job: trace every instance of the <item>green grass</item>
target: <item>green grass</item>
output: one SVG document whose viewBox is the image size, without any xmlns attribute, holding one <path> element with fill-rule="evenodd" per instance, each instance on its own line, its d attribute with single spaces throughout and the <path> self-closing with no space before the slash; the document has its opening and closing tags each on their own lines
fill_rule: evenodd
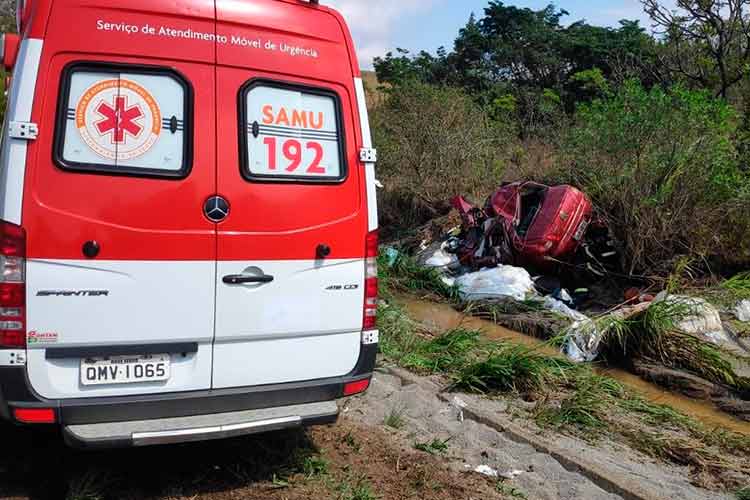
<svg viewBox="0 0 750 500">
<path fill-rule="evenodd" d="M 378 325 L 380 332 L 380 349 L 386 358 L 406 368 L 423 374 L 446 373 L 464 366 L 472 352 L 478 348 L 482 342 L 481 332 L 459 328 L 447 332 L 437 337 L 429 338 L 417 323 L 410 319 L 403 308 L 392 299 L 378 309 Z"/>
<path fill-rule="evenodd" d="M 328 462 L 322 456 L 309 456 L 304 458 L 302 465 L 302 470 L 307 479 L 328 475 Z"/>
<path fill-rule="evenodd" d="M 719 282 L 708 288 L 699 290 L 700 295 L 721 309 L 728 310 L 733 310 L 739 301 L 746 300 L 750 300 L 750 271 L 746 271 L 738 274 L 728 279 Z"/>
<path fill-rule="evenodd" d="M 459 369 L 467 363 L 467 359 L 471 352 L 477 349 L 481 343 L 481 332 L 474 330 L 468 330 L 459 328 L 447 332 L 435 338 L 421 343 L 403 359 L 403 366 L 424 373 L 444 373 Z"/>
<path fill-rule="evenodd" d="M 386 426 L 397 430 L 403 428 L 406 423 L 404 417 L 406 409 L 402 407 L 394 408 L 385 416 L 383 424 Z"/>
<path fill-rule="evenodd" d="M 387 300 L 379 305 L 377 318 L 380 335 L 380 350 L 385 357 L 399 364 L 403 364 L 403 359 L 419 350 L 424 343 L 424 337 L 418 335 L 419 325 L 408 317 L 404 309 L 393 300 Z"/>
<path fill-rule="evenodd" d="M 743 272 L 723 282 L 720 286 L 722 289 L 728 292 L 737 300 L 750 299 L 750 272 Z"/>
<path fill-rule="evenodd" d="M 373 491 L 372 487 L 365 477 L 354 478 L 349 475 L 342 480 L 336 488 L 339 494 L 336 500 L 375 500 L 378 498 Z"/>
<path fill-rule="evenodd" d="M 688 304 L 663 301 L 651 305 L 642 315 L 636 327 L 632 329 L 631 338 L 633 342 L 639 342 L 634 351 L 643 357 L 657 360 L 666 366 L 690 371 L 710 381 L 741 389 L 748 383 L 737 376 L 727 358 L 727 354 L 714 345 L 695 336 L 681 332 L 676 326 L 683 319 L 691 315 L 691 308 Z"/>
<path fill-rule="evenodd" d="M 503 483 L 504 482 L 500 481 L 496 484 L 496 490 L 503 495 L 508 497 L 526 500 L 528 498 L 526 493 L 519 489 Z"/>
<path fill-rule="evenodd" d="M 464 366 L 453 375 L 453 388 L 481 393 L 514 391 L 519 392 L 533 392 L 564 377 L 566 372 L 574 368 L 573 364 L 565 360 L 546 356 L 529 347 L 507 343 L 497 343 L 486 354 L 482 359 Z"/>
<path fill-rule="evenodd" d="M 342 439 L 342 443 L 346 444 L 351 450 L 358 454 L 361 450 L 361 445 L 352 434 L 350 430 Z"/>
<path fill-rule="evenodd" d="M 748 486 L 738 490 L 735 494 L 736 498 L 739 500 L 750 500 L 750 486 Z"/>
<path fill-rule="evenodd" d="M 627 411 L 641 415 L 643 421 L 650 425 L 657 426 L 662 426 L 669 425 L 676 428 L 687 429 L 695 422 L 691 418 L 666 405 L 650 403 L 639 397 L 632 396 L 623 398 L 617 400 L 618 405 Z"/>
<path fill-rule="evenodd" d="M 683 301 L 660 301 L 652 304 L 644 311 L 627 320 L 616 320 L 606 329 L 599 330 L 606 332 L 603 342 L 608 356 L 630 359 L 642 359 L 672 368 L 686 370 L 714 383 L 723 384 L 741 391 L 750 388 L 750 380 L 737 375 L 728 359 L 732 354 L 699 337 L 680 331 L 678 327 L 680 322 L 694 314 L 692 305 Z"/>
<path fill-rule="evenodd" d="M 432 455 L 445 454 L 449 448 L 448 443 L 452 438 L 442 440 L 438 438 L 434 438 L 431 442 L 415 442 L 413 446 L 415 449 Z"/>
<path fill-rule="evenodd" d="M 537 416 L 537 422 L 543 425 L 550 425 L 558 428 L 563 427 L 571 427 L 588 430 L 603 429 L 606 425 L 606 418 L 615 400 L 624 396 L 624 389 L 617 381 L 608 377 L 599 376 L 588 370 L 581 369 L 572 380 L 573 391 L 561 401 L 559 407 L 544 408 Z"/>
<path fill-rule="evenodd" d="M 362 482 L 355 486 L 350 496 L 346 497 L 349 500 L 374 500 L 377 498 L 373 491 L 371 486 L 366 482 Z"/>
</svg>

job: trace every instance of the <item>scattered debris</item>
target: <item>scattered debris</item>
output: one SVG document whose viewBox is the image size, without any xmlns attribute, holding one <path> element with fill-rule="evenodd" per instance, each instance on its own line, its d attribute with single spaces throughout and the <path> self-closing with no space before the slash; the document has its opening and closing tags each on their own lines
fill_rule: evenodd
<svg viewBox="0 0 750 500">
<path fill-rule="evenodd" d="M 391 267 L 395 265 L 399 258 L 400 252 L 396 249 L 392 247 L 387 247 L 382 251 L 385 256 L 387 260 L 387 264 Z"/>
<path fill-rule="evenodd" d="M 675 305 L 683 305 L 686 309 L 686 313 L 677 326 L 683 332 L 702 337 L 711 342 L 718 344 L 718 338 L 726 338 L 723 327 L 721 318 L 718 310 L 704 299 L 693 297 L 674 295 L 667 295 L 665 291 L 656 297 L 656 301 L 663 301 Z"/>
<path fill-rule="evenodd" d="M 597 329 L 595 324 L 591 319 L 587 318 L 584 320 L 580 320 L 573 323 L 565 340 L 563 351 L 566 356 L 571 360 L 578 363 L 595 361 L 599 354 L 599 347 L 603 336 Z"/>
<path fill-rule="evenodd" d="M 684 306 L 686 311 L 683 317 L 676 325 L 678 329 L 730 352 L 734 352 L 741 355 L 749 354 L 742 349 L 727 331 L 724 326 L 718 309 L 702 298 L 673 295 L 668 295 L 665 291 L 656 296 L 655 302 L 663 301 L 671 304 Z"/>
<path fill-rule="evenodd" d="M 519 267 L 500 265 L 500 266 L 462 275 L 455 279 L 455 284 L 458 288 L 462 298 L 467 301 L 474 301 L 506 297 L 521 301 L 526 299 L 529 295 L 534 294 L 534 283 L 528 271 Z"/>
<path fill-rule="evenodd" d="M 425 266 L 439 268 L 449 268 L 458 264 L 458 258 L 455 254 L 446 252 L 445 248 L 447 243 L 443 243 L 440 248 L 433 252 L 425 261 Z"/>
<path fill-rule="evenodd" d="M 512 480 L 516 478 L 524 473 L 524 471 L 515 469 L 509 470 L 505 472 L 501 473 L 497 470 L 487 465 L 479 465 L 473 469 L 473 472 L 489 477 L 494 478 L 498 478 L 504 480 Z M 464 468 L 471 469 L 471 466 L 467 464 Z"/>
<path fill-rule="evenodd" d="M 524 473 L 524 471 L 513 469 L 515 470 L 510 470 L 503 473 L 500 473 L 499 476 L 500 477 L 507 480 L 511 480 L 516 478 Z"/>
<path fill-rule="evenodd" d="M 642 293 L 638 288 L 632 287 L 627 289 L 624 294 L 625 302 L 629 304 L 635 303 L 652 302 L 656 297 L 652 294 L 646 293 Z"/>
<path fill-rule="evenodd" d="M 464 409 L 467 408 L 467 404 L 461 399 L 456 395 L 451 402 L 451 406 L 456 410 L 457 414 L 457 419 L 460 423 L 464 421 Z"/>
<path fill-rule="evenodd" d="M 736 307 L 734 311 L 736 316 L 739 321 L 746 322 L 750 322 L 750 300 L 744 300 L 739 302 Z"/>
<path fill-rule="evenodd" d="M 498 471 L 494 469 L 487 465 L 480 465 L 472 470 L 477 473 L 490 477 L 497 478 L 499 475 Z"/>
</svg>

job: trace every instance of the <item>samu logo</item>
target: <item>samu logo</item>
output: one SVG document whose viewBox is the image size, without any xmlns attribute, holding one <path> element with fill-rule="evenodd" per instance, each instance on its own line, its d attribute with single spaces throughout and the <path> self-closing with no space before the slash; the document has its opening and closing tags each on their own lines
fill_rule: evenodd
<svg viewBox="0 0 750 500">
<path fill-rule="evenodd" d="M 121 78 L 99 81 L 87 89 L 79 100 L 75 110 L 76 126 L 84 143 L 98 155 L 111 160 L 131 160 L 144 154 L 150 150 L 159 138 L 162 128 L 162 116 L 156 100 L 144 87 L 133 81 Z"/>
</svg>

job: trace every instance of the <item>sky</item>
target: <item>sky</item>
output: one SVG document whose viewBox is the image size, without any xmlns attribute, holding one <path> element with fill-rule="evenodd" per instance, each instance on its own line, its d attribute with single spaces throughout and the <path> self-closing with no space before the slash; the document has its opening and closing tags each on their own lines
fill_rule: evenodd
<svg viewBox="0 0 750 500">
<path fill-rule="evenodd" d="M 464 26 L 473 11 L 480 17 L 489 0 L 321 0 L 321 3 L 338 9 L 347 20 L 355 41 L 361 65 L 365 69 L 372 69 L 372 59 L 400 47 L 415 52 L 426 50 L 433 52 L 440 46 L 451 48 L 459 29 Z M 650 28 L 650 22 L 643 12 L 640 0 L 559 0 L 551 2 L 571 13 L 564 21 L 568 23 L 583 19 L 594 25 L 617 26 L 620 19 L 639 19 L 644 27 Z M 506 0 L 504 4 L 540 9 L 549 4 L 551 0 Z"/>
</svg>

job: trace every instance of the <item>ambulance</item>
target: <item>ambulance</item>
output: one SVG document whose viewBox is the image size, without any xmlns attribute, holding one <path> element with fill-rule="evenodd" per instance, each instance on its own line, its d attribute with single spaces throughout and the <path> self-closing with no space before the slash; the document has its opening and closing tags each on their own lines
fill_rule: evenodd
<svg viewBox="0 0 750 500">
<path fill-rule="evenodd" d="M 374 368 L 378 339 L 376 327 L 378 225 L 375 186 L 376 151 L 372 147 L 361 75 L 349 30 L 339 13 L 312 0 L 20 0 L 17 7 L 18 34 L 5 34 L 0 52 L 10 78 L 0 157 L 0 418 L 23 426 L 59 426 L 68 445 L 84 448 L 126 447 L 214 439 L 336 421 L 340 399 L 366 391 Z"/>
</svg>

